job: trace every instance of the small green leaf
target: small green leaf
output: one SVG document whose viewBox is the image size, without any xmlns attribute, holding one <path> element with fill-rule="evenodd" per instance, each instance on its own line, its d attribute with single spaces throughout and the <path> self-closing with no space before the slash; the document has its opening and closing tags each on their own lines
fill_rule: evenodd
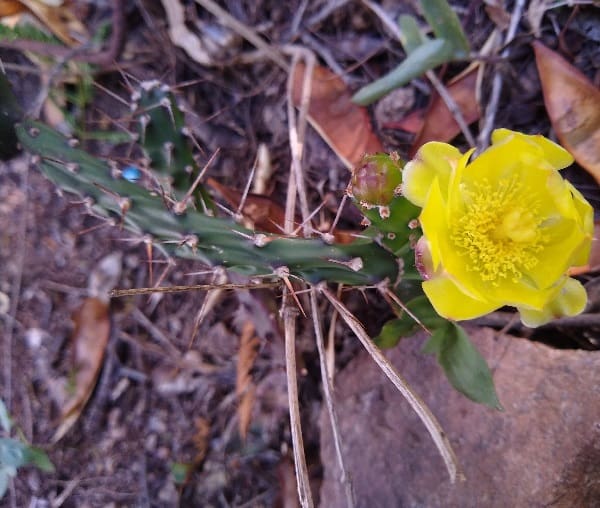
<svg viewBox="0 0 600 508">
<path fill-rule="evenodd" d="M 416 19 L 410 15 L 401 15 L 398 21 L 399 27 L 401 32 L 400 39 L 404 50 L 407 54 L 411 53 L 428 40 L 421 32 Z"/>
<path fill-rule="evenodd" d="M 17 468 L 27 463 L 26 452 L 27 445 L 17 440 L 8 438 L 0 438 L 0 465 Z"/>
<path fill-rule="evenodd" d="M 455 50 L 453 45 L 442 39 L 435 39 L 426 42 L 412 51 L 402 63 L 391 72 L 379 79 L 360 89 L 352 98 L 353 102 L 363 106 L 368 105 L 387 94 L 393 90 L 407 83 L 413 79 L 438 66 L 453 59 L 455 55 Z"/>
<path fill-rule="evenodd" d="M 423 347 L 425 353 L 435 354 L 447 377 L 453 387 L 473 401 L 484 404 L 496 409 L 502 409 L 496 393 L 491 372 L 485 360 L 472 344 L 463 328 L 453 322 L 447 322 L 445 326 L 437 329 Z"/>
<path fill-rule="evenodd" d="M 394 347 L 404 337 L 409 336 L 416 332 L 419 328 L 418 324 L 408 313 L 404 312 L 400 318 L 388 321 L 383 327 L 379 335 L 373 340 L 380 348 L 387 348 Z M 447 320 L 439 316 L 434 309 L 426 296 L 422 295 L 410 300 L 406 305 L 406 307 L 430 332 L 447 325 Z"/>
<path fill-rule="evenodd" d="M 0 401 L 0 425 L 5 432 L 9 434 L 11 427 L 11 420 L 7 409 L 5 404 L 1 398 Z"/>
<path fill-rule="evenodd" d="M 54 472 L 55 468 L 46 453 L 46 452 L 39 448 L 31 446 L 27 446 L 25 451 L 26 459 L 27 463 L 35 466 L 39 469 L 45 472 L 50 473 Z"/>
<path fill-rule="evenodd" d="M 385 323 L 379 335 L 373 339 L 376 345 L 382 349 L 391 348 L 397 345 L 401 338 L 408 336 L 415 330 L 415 322 L 406 319 L 400 318 L 398 319 L 393 319 Z"/>
<path fill-rule="evenodd" d="M 420 2 L 422 11 L 425 18 L 431 27 L 434 33 L 437 38 L 446 40 L 452 47 L 455 58 L 463 58 L 467 56 L 470 50 L 469 42 L 463 30 L 457 15 L 452 9 L 446 0 L 421 0 Z"/>
</svg>

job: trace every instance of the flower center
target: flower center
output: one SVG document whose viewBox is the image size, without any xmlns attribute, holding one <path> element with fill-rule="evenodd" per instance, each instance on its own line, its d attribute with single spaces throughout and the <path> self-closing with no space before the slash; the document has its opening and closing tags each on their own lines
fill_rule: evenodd
<svg viewBox="0 0 600 508">
<path fill-rule="evenodd" d="M 510 280 L 517 282 L 521 279 L 523 270 L 529 270 L 538 263 L 538 254 L 547 240 L 540 227 L 543 220 L 539 213 L 539 207 L 532 195 L 524 190 L 522 184 L 515 178 L 503 180 L 493 186 L 486 179 L 462 190 L 465 203 L 465 212 L 451 221 L 451 239 L 457 248 L 458 254 L 468 259 L 467 270 L 479 273 L 482 280 L 497 286 L 501 281 Z"/>
</svg>

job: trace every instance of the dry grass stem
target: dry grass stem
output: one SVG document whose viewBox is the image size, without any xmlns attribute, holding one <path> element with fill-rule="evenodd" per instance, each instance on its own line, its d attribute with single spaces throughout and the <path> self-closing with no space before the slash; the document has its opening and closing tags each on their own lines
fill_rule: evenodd
<svg viewBox="0 0 600 508">
<path fill-rule="evenodd" d="M 317 293 L 313 287 L 310 295 L 311 311 L 315 334 L 315 338 L 319 355 L 319 362 L 323 387 L 323 392 L 331 428 L 338 464 L 340 468 L 340 482 L 343 486 L 348 508 L 354 508 L 355 502 L 351 477 L 346 468 L 343 455 L 341 436 L 340 437 L 338 420 L 333 399 L 333 394 L 334 390 L 332 382 L 332 375 L 327 364 L 327 360 L 319 310 L 317 302 Z"/>
<path fill-rule="evenodd" d="M 285 287 L 281 310 L 284 321 L 284 333 L 287 387 L 294 460 L 298 494 L 301 506 L 307 508 L 314 506 L 304 451 L 304 447 L 301 428 L 297 381 L 295 339 L 297 312 L 289 303 L 289 294 L 299 303 L 292 287 Z M 284 227 L 285 234 L 289 235 L 293 234 L 296 203 L 296 196 L 299 195 L 303 220 L 303 232 L 306 237 L 311 234 L 311 227 L 307 218 L 309 217 L 308 204 L 302 171 L 302 159 L 306 126 L 306 112 L 310 95 L 310 83 L 304 83 L 303 96 L 304 112 L 302 106 L 297 122 L 291 94 L 291 84 L 294 68 L 300 56 L 296 53 L 294 57 L 294 64 L 288 77 L 287 94 L 287 103 L 289 138 L 292 159 L 291 166 L 291 174 L 289 179 L 286 200 Z M 283 280 L 289 285 L 288 279 Z"/>
<path fill-rule="evenodd" d="M 295 309 L 288 304 L 288 298 L 284 298 L 283 309 L 284 332 L 285 338 L 285 358 L 287 387 L 294 460 L 296 475 L 298 495 L 302 508 L 312 508 L 314 505 L 311 491 L 307 465 L 304 454 L 304 447 L 301 428 L 297 381 L 296 366 L 295 334 L 297 313 Z"/>
<path fill-rule="evenodd" d="M 309 236 L 312 232 L 312 228 L 308 219 L 310 215 L 302 166 L 302 158 L 308 118 L 308 109 L 312 88 L 312 75 L 316 60 L 315 56 L 308 50 L 287 48 L 292 54 L 292 67 L 288 76 L 287 87 L 287 106 L 290 147 L 292 156 L 291 167 L 292 175 L 291 180 L 295 180 L 295 190 L 299 198 L 303 224 L 304 236 Z M 301 101 L 297 120 L 292 97 L 295 69 L 301 59 L 305 60 L 305 69 L 303 77 Z M 292 202 L 296 201 L 290 196 L 291 190 L 288 195 Z M 294 211 L 286 209 L 286 215 Z M 293 214 L 291 218 L 293 224 Z"/>
<path fill-rule="evenodd" d="M 24 264 L 27 256 L 26 252 L 27 240 L 27 226 L 29 203 L 28 183 L 29 177 L 30 157 L 28 157 L 23 169 L 20 187 L 25 197 L 23 205 L 23 209 L 19 215 L 18 234 L 14 251 L 18 253 L 16 262 L 15 273 L 12 283 L 8 319 L 5 320 L 7 329 L 3 339 L 3 374 L 4 388 L 2 396 L 7 409 L 10 413 L 12 406 L 12 354 L 14 333 L 17 322 L 16 318 L 18 306 L 20 299 Z"/>
<path fill-rule="evenodd" d="M 374 343 L 365 331 L 362 325 L 350 311 L 323 284 L 318 287 L 319 291 L 326 297 L 361 342 L 369 354 L 388 378 L 396 387 L 417 414 L 429 432 L 445 463 L 452 484 L 458 479 L 462 479 L 462 475 L 459 471 L 458 462 L 444 431 L 434 416 L 425 404 L 396 370 Z"/>
</svg>

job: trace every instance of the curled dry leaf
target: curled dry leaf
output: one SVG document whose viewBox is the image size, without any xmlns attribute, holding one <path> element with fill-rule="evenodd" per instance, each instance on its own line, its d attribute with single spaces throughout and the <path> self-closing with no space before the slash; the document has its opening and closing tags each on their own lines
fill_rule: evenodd
<svg viewBox="0 0 600 508">
<path fill-rule="evenodd" d="M 341 78 L 324 67 L 315 66 L 313 71 L 311 95 L 308 113 L 311 124 L 334 151 L 346 166 L 350 169 L 359 163 L 365 153 L 374 153 L 384 151 L 380 140 L 373 131 L 370 119 L 366 108 L 356 105 L 351 101 L 352 95 Z M 299 63 L 294 70 L 292 95 L 295 106 L 299 106 L 301 100 L 305 66 Z"/>
<path fill-rule="evenodd" d="M 250 193 L 247 196 L 241 211 L 244 218 L 250 222 L 249 227 L 258 231 L 275 234 L 282 234 L 284 229 L 285 211 L 283 207 L 268 196 L 259 195 Z M 224 200 L 236 211 L 239 206 L 243 195 L 240 191 L 221 184 L 212 178 L 207 178 L 207 184 L 219 192 Z M 355 241 L 360 232 L 351 230 L 343 230 L 336 228 L 332 233 L 336 243 L 345 244 L 349 244 Z M 299 218 L 296 218 L 296 225 L 300 224 Z"/>
<path fill-rule="evenodd" d="M 73 359 L 73 383 L 72 390 L 61 410 L 61 422 L 51 441 L 56 442 L 62 438 L 75 423 L 83 410 L 93 391 L 103 363 L 104 357 L 110 334 L 110 326 L 109 307 L 106 302 L 98 298 L 91 297 L 86 299 L 73 317 L 75 328 L 71 340 Z"/>
<path fill-rule="evenodd" d="M 203 65 L 210 66 L 214 65 L 214 61 L 207 51 L 199 37 L 189 30 L 185 22 L 185 13 L 183 5 L 179 1 L 165 0 L 161 0 L 167 16 L 169 27 L 169 35 L 173 44 L 181 48 L 195 61 Z"/>
<path fill-rule="evenodd" d="M 285 211 L 282 206 L 269 197 L 250 193 L 246 197 L 241 210 L 242 216 L 251 222 L 250 227 L 259 231 L 277 234 L 282 234 L 285 220 Z M 243 198 L 243 193 L 238 190 L 232 188 L 221 184 L 212 178 L 208 178 L 206 183 L 216 190 L 235 212 L 237 210 Z"/>
<path fill-rule="evenodd" d="M 533 45 L 538 69 L 542 85 L 545 105 L 553 127 L 562 145 L 572 154 L 576 161 L 600 182 L 600 91 L 589 81 L 587 77 L 558 54 L 537 41 Z"/>
<path fill-rule="evenodd" d="M 196 452 L 194 458 L 194 464 L 197 468 L 204 461 L 209 449 L 209 440 L 211 427 L 209 422 L 206 418 L 198 417 L 194 421 L 195 432 L 193 438 L 194 447 Z"/>
</svg>

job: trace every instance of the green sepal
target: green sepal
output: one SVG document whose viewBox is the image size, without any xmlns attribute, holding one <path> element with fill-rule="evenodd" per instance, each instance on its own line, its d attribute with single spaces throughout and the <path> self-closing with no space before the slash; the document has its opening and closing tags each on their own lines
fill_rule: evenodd
<svg viewBox="0 0 600 508">
<path fill-rule="evenodd" d="M 419 237 L 421 233 L 416 221 L 422 209 L 414 205 L 404 198 L 400 196 L 393 199 L 383 214 L 381 207 L 369 208 L 358 206 L 363 214 L 370 222 L 370 226 L 365 233 L 368 236 L 374 236 L 379 235 L 381 243 L 397 256 L 402 256 L 410 250 L 411 240 Z"/>
</svg>

